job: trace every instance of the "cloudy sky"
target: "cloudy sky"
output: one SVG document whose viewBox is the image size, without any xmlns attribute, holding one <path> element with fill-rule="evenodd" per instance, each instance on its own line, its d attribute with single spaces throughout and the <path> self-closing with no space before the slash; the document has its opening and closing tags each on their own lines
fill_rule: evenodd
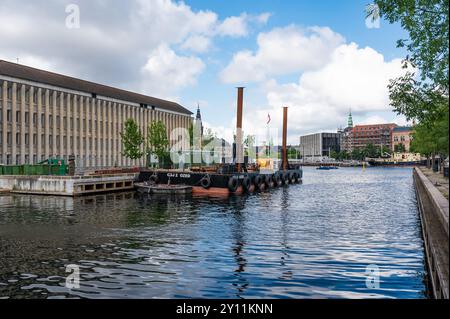
<svg viewBox="0 0 450 319">
<path fill-rule="evenodd" d="M 171 0 L 137 0 L 133 1 L 111 0 L 0 0 L 0 58 L 44 69 L 68 75 L 176 101 L 194 112 L 199 102 L 205 122 L 220 135 L 231 138 L 235 124 L 236 86 L 245 86 L 244 133 L 254 133 L 266 127 L 265 123 L 270 113 L 272 128 L 281 127 L 281 106 L 289 106 L 289 143 L 297 143 L 300 134 L 322 131 L 335 131 L 338 126 L 345 126 L 348 112 L 351 107 L 356 124 L 390 122 L 405 123 L 404 119 L 393 113 L 389 104 L 387 86 L 390 79 L 402 74 L 401 59 L 406 55 L 404 51 L 395 47 L 396 40 L 407 36 L 400 26 L 381 21 L 380 28 L 370 28 L 366 25 L 364 9 L 369 0 L 276 1 L 262 0 L 231 1 Z M 79 29 L 75 26 L 72 3 L 79 7 Z"/>
</svg>

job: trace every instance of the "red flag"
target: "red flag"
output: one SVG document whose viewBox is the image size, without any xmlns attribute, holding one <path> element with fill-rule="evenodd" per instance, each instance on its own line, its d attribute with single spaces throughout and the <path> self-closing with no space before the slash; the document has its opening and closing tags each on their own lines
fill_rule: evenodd
<svg viewBox="0 0 450 319">
<path fill-rule="evenodd" d="M 269 124 L 271 120 L 270 114 L 268 112 L 268 119 L 267 124 Z"/>
</svg>

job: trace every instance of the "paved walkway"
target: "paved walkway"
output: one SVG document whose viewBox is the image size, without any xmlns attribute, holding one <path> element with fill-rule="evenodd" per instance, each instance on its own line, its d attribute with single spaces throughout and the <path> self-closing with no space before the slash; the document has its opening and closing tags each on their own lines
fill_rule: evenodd
<svg viewBox="0 0 450 319">
<path fill-rule="evenodd" d="M 445 198 L 449 199 L 449 179 L 445 177 L 444 177 L 442 173 L 436 173 L 431 170 L 433 169 L 429 169 L 425 167 L 420 167 L 421 170 L 424 174 L 442 194 L 443 194 Z"/>
</svg>

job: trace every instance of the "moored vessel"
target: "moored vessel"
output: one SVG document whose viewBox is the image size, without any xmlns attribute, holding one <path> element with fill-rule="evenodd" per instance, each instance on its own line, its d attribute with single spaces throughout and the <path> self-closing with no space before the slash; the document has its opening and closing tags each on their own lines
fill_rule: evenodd
<svg viewBox="0 0 450 319">
<path fill-rule="evenodd" d="M 277 165 L 273 159 L 263 159 L 257 160 L 256 164 L 250 164 L 243 160 L 243 155 L 242 136 L 237 134 L 235 143 L 233 146 L 233 162 L 229 164 L 222 164 L 214 166 L 188 170 L 178 169 L 149 169 L 141 170 L 139 177 L 139 181 L 148 183 L 148 185 L 184 185 L 192 187 L 192 194 L 225 196 L 235 194 L 251 193 L 257 191 L 262 191 L 267 189 L 301 182 L 303 177 L 303 171 L 301 165 L 289 163 L 287 155 L 287 107 L 283 107 L 283 129 L 281 161 Z M 242 132 L 243 97 L 243 87 L 238 88 L 237 119 L 236 132 Z"/>
</svg>

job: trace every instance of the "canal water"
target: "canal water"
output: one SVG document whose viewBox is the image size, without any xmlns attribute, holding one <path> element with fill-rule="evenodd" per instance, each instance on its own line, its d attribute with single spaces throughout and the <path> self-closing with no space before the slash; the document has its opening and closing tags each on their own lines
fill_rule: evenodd
<svg viewBox="0 0 450 319">
<path fill-rule="evenodd" d="M 200 198 L 174 198 L 139 196 L 133 193 L 124 193 L 78 198 L 31 196 L 0 194 L 0 298 L 287 298 L 426 298 L 423 244 L 412 178 L 412 170 L 407 168 L 345 168 L 327 171 L 304 168 L 304 183 L 252 195 L 222 199 Z M 68 265 L 78 265 L 81 277 L 79 290 L 66 288 L 66 277 L 72 272 Z"/>
</svg>

